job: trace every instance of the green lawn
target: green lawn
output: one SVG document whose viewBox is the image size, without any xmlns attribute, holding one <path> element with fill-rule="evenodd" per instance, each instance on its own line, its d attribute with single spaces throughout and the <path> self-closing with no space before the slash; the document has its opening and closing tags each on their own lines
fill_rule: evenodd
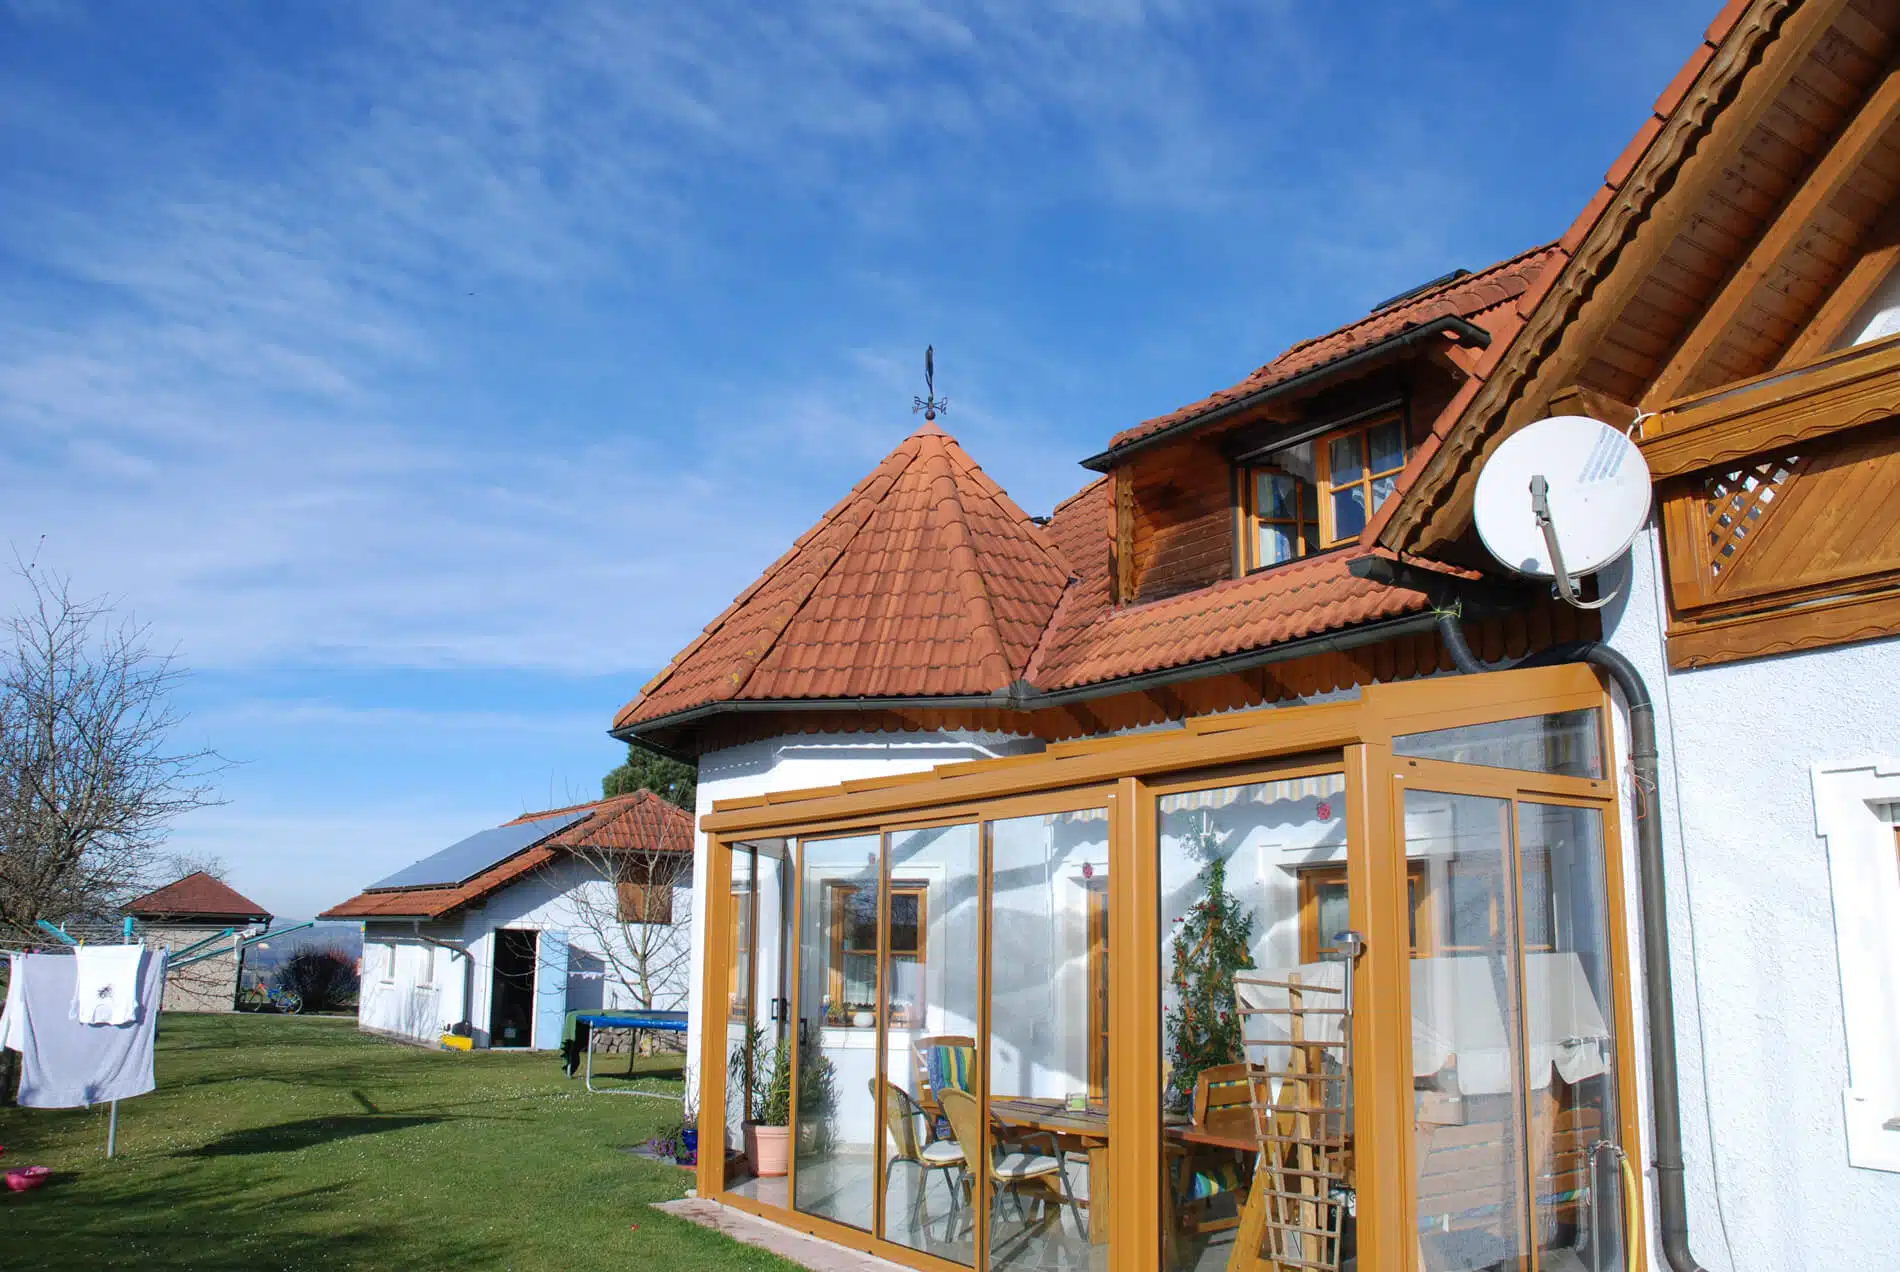
<svg viewBox="0 0 1900 1272">
<path fill-rule="evenodd" d="M 691 1175 L 623 1152 L 679 1117 L 677 1104 L 587 1094 L 549 1055 L 423 1051 L 358 1034 L 353 1021 L 259 1016 L 165 1016 L 157 1057 L 158 1091 L 120 1107 L 118 1156 L 105 1160 L 106 1110 L 0 1109 L 1 1167 L 45 1164 L 58 1172 L 53 1182 L 31 1194 L 0 1191 L 0 1263 L 12 1272 L 83 1267 L 225 1269 L 513 1270 L 788 1269 L 791 1265 L 655 1211 L 647 1203 L 685 1195 Z"/>
</svg>

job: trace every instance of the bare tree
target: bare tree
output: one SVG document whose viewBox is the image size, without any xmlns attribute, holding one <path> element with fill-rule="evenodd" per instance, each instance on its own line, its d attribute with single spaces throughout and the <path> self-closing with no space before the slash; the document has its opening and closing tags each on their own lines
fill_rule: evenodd
<svg viewBox="0 0 1900 1272">
<path fill-rule="evenodd" d="M 586 881 L 568 888 L 566 902 L 569 920 L 583 937 L 569 942 L 601 957 L 603 974 L 621 986 L 635 1005 L 650 1010 L 678 1010 L 686 1006 L 690 981 L 690 938 L 693 861 L 690 853 L 657 846 L 618 848 L 583 846 L 564 850 Z M 550 870 L 562 870 L 560 857 L 549 865 Z"/>
<path fill-rule="evenodd" d="M 162 882 L 176 881 L 195 873 L 203 873 L 222 882 L 228 882 L 228 865 L 222 856 L 204 851 L 175 851 L 165 854 L 159 874 L 163 876 Z"/>
<path fill-rule="evenodd" d="M 119 902 L 148 886 L 169 826 L 181 813 L 219 802 L 211 779 L 228 764 L 214 750 L 174 746 L 173 735 L 181 722 L 171 697 L 188 673 L 173 655 L 152 652 L 149 627 L 119 617 L 109 601 L 75 597 L 67 580 L 22 564 L 17 571 L 29 589 L 25 605 L 0 626 L 0 925 L 31 930 L 36 920 L 110 914 Z"/>
</svg>

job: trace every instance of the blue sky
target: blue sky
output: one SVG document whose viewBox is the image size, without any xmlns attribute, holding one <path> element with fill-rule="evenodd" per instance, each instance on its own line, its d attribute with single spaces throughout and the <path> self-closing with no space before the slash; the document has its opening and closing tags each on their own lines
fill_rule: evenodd
<svg viewBox="0 0 1900 1272">
<path fill-rule="evenodd" d="M 225 804 L 182 821 L 175 846 L 224 856 L 239 887 L 281 914 L 305 915 L 446 842 L 531 808 L 592 794 L 621 749 L 604 736 L 612 711 L 905 433 L 923 345 L 935 342 L 949 428 L 1030 512 L 1045 512 L 1088 476 L 1074 464 L 1116 430 L 1233 382 L 1284 347 L 1454 266 L 1476 267 L 1562 232 L 1715 14 L 1715 0 L 1514 4 L 823 0 L 813 3 L 116 5 L 0 0 L 0 532 L 87 591 L 117 597 L 192 667 L 186 733 L 242 763 L 224 777 Z"/>
</svg>

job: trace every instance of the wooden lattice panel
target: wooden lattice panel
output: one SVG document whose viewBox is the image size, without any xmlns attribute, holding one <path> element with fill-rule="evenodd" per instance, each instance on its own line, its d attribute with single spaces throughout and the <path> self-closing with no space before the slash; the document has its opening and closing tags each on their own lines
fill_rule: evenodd
<svg viewBox="0 0 1900 1272">
<path fill-rule="evenodd" d="M 1711 580 L 1719 578 L 1741 553 L 1772 508 L 1781 489 L 1799 473 L 1804 461 L 1800 455 L 1788 455 L 1760 460 L 1733 471 L 1714 473 L 1705 478 L 1701 503 L 1706 521 L 1706 563 Z"/>
<path fill-rule="evenodd" d="M 1341 1265 L 1345 1219 L 1353 1204 L 1350 1093 L 1352 1067 L 1350 998 L 1343 979 L 1350 971 L 1340 962 L 1236 974 L 1234 984 L 1250 1073 L 1255 1138 L 1260 1146 L 1231 1269 L 1260 1272 L 1335 1272 Z"/>
</svg>

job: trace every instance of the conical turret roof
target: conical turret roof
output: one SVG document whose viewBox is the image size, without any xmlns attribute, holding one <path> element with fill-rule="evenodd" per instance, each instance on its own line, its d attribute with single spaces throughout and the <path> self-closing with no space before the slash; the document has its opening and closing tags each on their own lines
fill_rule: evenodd
<svg viewBox="0 0 1900 1272">
<path fill-rule="evenodd" d="M 1069 567 L 1037 526 L 943 429 L 928 422 L 907 438 L 711 624 L 616 716 L 616 729 L 730 701 L 950 696 L 992 693 L 1020 679 L 1069 579 Z"/>
</svg>

